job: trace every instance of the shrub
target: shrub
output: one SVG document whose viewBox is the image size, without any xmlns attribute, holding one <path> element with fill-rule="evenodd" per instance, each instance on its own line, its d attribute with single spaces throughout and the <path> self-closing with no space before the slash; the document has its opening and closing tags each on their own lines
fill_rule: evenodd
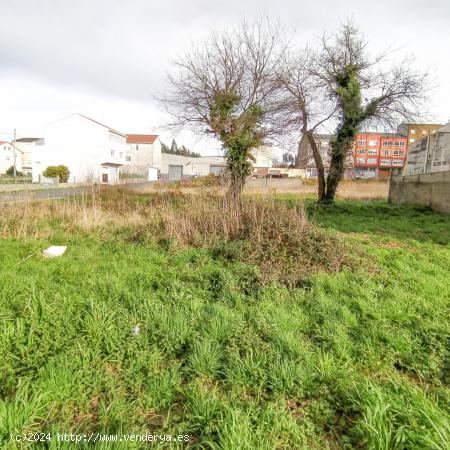
<svg viewBox="0 0 450 450">
<path fill-rule="evenodd" d="M 14 176 L 14 167 L 12 164 L 6 171 L 6 175 L 9 176 Z M 17 170 L 16 171 L 16 176 L 20 177 L 23 176 L 23 173 Z"/>
<path fill-rule="evenodd" d="M 59 165 L 57 166 L 49 166 L 44 170 L 43 174 L 45 177 L 54 178 L 58 178 L 60 182 L 67 182 L 70 174 L 70 172 L 67 166 L 63 165 Z"/>
<path fill-rule="evenodd" d="M 170 198 L 161 204 L 160 221 L 164 235 L 173 238 L 178 242 L 189 245 L 210 248 L 213 256 L 224 260 L 237 259 L 245 263 L 256 265 L 259 269 L 258 279 L 264 282 L 276 280 L 290 286 L 300 285 L 306 275 L 319 271 L 337 272 L 347 265 L 353 265 L 355 261 L 350 257 L 348 249 L 340 239 L 308 221 L 303 208 L 291 208 L 271 197 L 244 198 L 241 211 L 231 208 L 221 196 L 207 195 L 201 198 L 183 195 L 174 202 Z M 252 274 L 248 280 L 249 284 L 256 274 Z"/>
</svg>

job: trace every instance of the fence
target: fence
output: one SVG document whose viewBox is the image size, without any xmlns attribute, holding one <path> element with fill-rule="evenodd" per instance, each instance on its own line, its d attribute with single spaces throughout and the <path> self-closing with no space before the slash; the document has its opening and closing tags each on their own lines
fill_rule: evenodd
<svg viewBox="0 0 450 450">
<path fill-rule="evenodd" d="M 15 178 L 11 176 L 0 176 L 0 184 L 25 184 L 33 182 L 31 176 L 19 176 Z"/>
</svg>

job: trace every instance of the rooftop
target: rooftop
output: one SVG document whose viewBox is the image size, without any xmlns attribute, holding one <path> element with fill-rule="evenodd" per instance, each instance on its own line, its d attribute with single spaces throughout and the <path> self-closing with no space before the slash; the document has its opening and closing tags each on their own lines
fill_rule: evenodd
<svg viewBox="0 0 450 450">
<path fill-rule="evenodd" d="M 37 141 L 43 138 L 25 137 L 27 138 L 22 138 L 16 139 L 16 142 L 29 143 Z"/>
<path fill-rule="evenodd" d="M 127 143 L 136 144 L 153 144 L 155 141 L 159 136 L 157 135 L 136 134 L 135 134 L 126 134 L 127 142 Z"/>
</svg>

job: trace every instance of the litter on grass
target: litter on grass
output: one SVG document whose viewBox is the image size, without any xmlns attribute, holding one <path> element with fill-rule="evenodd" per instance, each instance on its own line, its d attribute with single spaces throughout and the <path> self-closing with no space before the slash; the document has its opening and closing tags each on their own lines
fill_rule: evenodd
<svg viewBox="0 0 450 450">
<path fill-rule="evenodd" d="M 66 252 L 67 246 L 51 246 L 44 250 L 43 252 L 43 256 L 47 258 L 57 257 L 62 255 Z"/>
</svg>

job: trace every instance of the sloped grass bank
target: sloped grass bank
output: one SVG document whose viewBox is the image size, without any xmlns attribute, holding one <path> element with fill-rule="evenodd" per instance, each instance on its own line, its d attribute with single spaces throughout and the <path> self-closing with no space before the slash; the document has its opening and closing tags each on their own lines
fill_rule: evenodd
<svg viewBox="0 0 450 450">
<path fill-rule="evenodd" d="M 400 210 L 378 203 L 344 203 L 345 215 L 337 208 L 309 209 L 312 222 L 348 235 L 376 264 L 376 270 L 367 270 L 370 264 L 342 267 L 339 272 L 311 273 L 295 286 L 268 281 L 261 283 L 259 265 L 238 259 L 226 243 L 213 246 L 180 246 L 148 239 L 138 218 L 134 238 L 117 228 L 109 234 L 60 228 L 58 223 L 50 223 L 50 232 L 26 240 L 4 239 L 0 245 L 0 314 L 2 318 L 0 345 L 0 430 L 5 448 L 14 448 L 10 432 L 36 431 L 119 434 L 148 432 L 191 435 L 190 448 L 238 449 L 335 449 L 339 448 L 410 449 L 445 449 L 449 441 L 449 364 L 450 248 L 444 234 L 450 218 L 405 207 L 404 213 L 410 220 L 402 229 Z M 43 261 L 37 255 L 23 259 L 51 243 L 69 245 L 65 257 Z M 113 443 L 100 448 L 140 448 L 140 443 Z M 427 233 L 413 233 L 414 223 L 426 225 Z M 136 336 L 132 331 L 137 324 L 141 332 Z M 53 443 L 51 448 L 65 448 L 62 444 Z M 349 231 L 343 221 L 354 226 Z M 359 217 L 363 207 L 366 217 Z M 376 223 L 381 216 L 386 223 Z"/>
</svg>

